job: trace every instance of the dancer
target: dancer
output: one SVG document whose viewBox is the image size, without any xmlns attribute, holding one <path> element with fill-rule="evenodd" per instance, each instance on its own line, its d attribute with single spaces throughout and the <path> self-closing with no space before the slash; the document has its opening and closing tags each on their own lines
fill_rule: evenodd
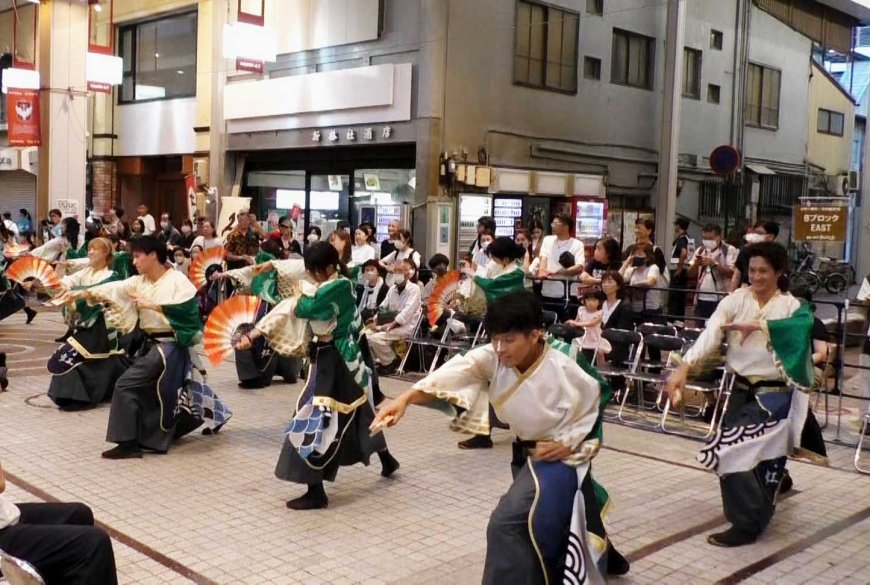
<svg viewBox="0 0 870 585">
<path fill-rule="evenodd" d="M 124 352 L 119 346 L 117 332 L 107 327 L 101 305 L 88 306 L 84 301 L 78 301 L 67 291 L 80 291 L 96 285 L 119 280 L 117 273 L 112 270 L 113 260 L 112 242 L 105 238 L 94 238 L 88 245 L 88 267 L 60 279 L 65 290 L 53 303 L 71 305 L 66 316 L 71 333 L 49 359 L 48 370 L 53 374 L 48 391 L 49 398 L 63 410 L 76 410 L 92 407 L 111 399 L 115 383 L 129 364 L 123 356 Z"/>
<path fill-rule="evenodd" d="M 119 444 L 101 455 L 109 459 L 142 458 L 143 449 L 160 453 L 167 452 L 172 440 L 193 431 L 205 422 L 205 434 L 217 433 L 232 414 L 200 377 L 204 372 L 193 346 L 200 341 L 202 324 L 195 298 L 196 288 L 180 272 L 166 269 L 167 249 L 153 236 L 143 236 L 130 242 L 135 266 L 140 274 L 123 281 L 99 285 L 73 294 L 91 303 L 102 303 L 106 306 L 105 315 L 108 324 L 122 333 L 130 333 L 138 325 L 147 337 L 133 364 L 116 382 L 108 426 L 107 441 Z"/>
<path fill-rule="evenodd" d="M 5 276 L 6 268 L 17 258 L 21 251 L 15 242 L 12 233 L 0 221 L 0 243 L 2 247 L 3 254 L 0 258 L 0 321 L 5 318 L 23 309 L 27 316 L 26 323 L 30 324 L 37 314 L 35 310 L 26 306 L 26 302 L 21 292 L 21 286 L 11 282 Z"/>
<path fill-rule="evenodd" d="M 453 420 L 455 428 L 486 431 L 485 415 L 490 404 L 517 434 L 512 465 L 514 481 L 490 517 L 483 582 L 489 584 L 569 582 L 603 583 L 603 574 L 624 574 L 630 569 L 627 561 L 609 543 L 602 518 L 608 495 L 591 477 L 591 463 L 602 445 L 602 410 L 609 397 L 610 387 L 574 347 L 545 337 L 542 308 L 534 296 L 526 292 L 510 292 L 489 307 L 484 322 L 493 342 L 454 358 L 380 410 L 371 428 L 375 430 L 398 423 L 409 405 L 443 400 L 464 411 Z"/>
<path fill-rule="evenodd" d="M 715 546 L 732 547 L 752 543 L 758 538 L 773 517 L 777 494 L 785 469 L 786 457 L 798 448 L 808 409 L 808 393 L 812 387 L 813 373 L 810 357 L 810 337 L 813 321 L 812 312 L 791 295 L 779 289 L 788 264 L 785 248 L 775 243 L 765 242 L 747 246 L 750 286 L 738 289 L 720 302 L 697 341 L 691 347 L 669 379 L 666 387 L 673 404 L 679 404 L 690 370 L 703 370 L 719 352 L 724 335 L 729 345 L 724 361 L 737 377 L 723 420 L 722 428 L 708 445 L 702 449 L 699 460 L 719 477 L 725 517 L 732 525 L 728 530 L 708 536 L 707 541 Z"/>
<path fill-rule="evenodd" d="M 304 267 L 311 282 L 306 282 L 306 276 L 295 272 L 303 295 L 282 301 L 248 334 L 243 334 L 236 345 L 237 350 L 248 349 L 258 336 L 265 335 L 278 351 L 299 343 L 300 325 L 308 321 L 301 334 L 309 329 L 314 336 L 309 348 L 310 370 L 306 385 L 298 399 L 295 413 L 288 428 L 275 473 L 280 479 L 308 485 L 307 494 L 287 502 L 287 508 L 298 510 L 326 508 L 329 502 L 322 482 L 335 480 L 340 465 L 350 465 L 361 462 L 367 465 L 371 454 L 377 452 L 382 464 L 382 475 L 389 478 L 400 466 L 389 452 L 382 434 L 370 434 L 368 427 L 375 417 L 369 371 L 359 345 L 361 325 L 356 309 L 353 284 L 343 275 L 337 250 L 327 242 L 315 242 L 304 253 Z M 287 278 L 295 260 L 273 261 L 272 266 Z"/>
</svg>

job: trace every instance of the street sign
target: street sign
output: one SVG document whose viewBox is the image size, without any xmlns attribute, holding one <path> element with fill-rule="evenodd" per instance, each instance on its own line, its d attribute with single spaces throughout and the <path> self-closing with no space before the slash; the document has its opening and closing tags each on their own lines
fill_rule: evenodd
<svg viewBox="0 0 870 585">
<path fill-rule="evenodd" d="M 716 174 L 721 176 L 728 175 L 735 172 L 740 166 L 741 160 L 739 151 L 735 148 L 729 145 L 723 145 L 714 149 L 710 155 L 709 159 L 710 167 Z"/>
<path fill-rule="evenodd" d="M 848 206 L 800 205 L 796 207 L 794 226 L 794 240 L 802 241 L 843 242 L 846 238 L 848 215 Z"/>
</svg>

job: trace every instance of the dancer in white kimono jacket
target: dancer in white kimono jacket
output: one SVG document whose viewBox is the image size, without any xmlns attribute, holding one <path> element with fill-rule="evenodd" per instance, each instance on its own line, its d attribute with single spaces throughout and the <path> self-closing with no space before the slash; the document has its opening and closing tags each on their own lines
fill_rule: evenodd
<svg viewBox="0 0 870 585">
<path fill-rule="evenodd" d="M 457 356 L 390 403 L 382 407 L 371 429 L 395 425 L 403 416 L 408 405 L 444 401 L 463 412 L 454 419 L 454 428 L 480 433 L 489 431 L 486 415 L 491 402 L 498 416 L 518 435 L 512 465 L 515 480 L 492 513 L 487 531 L 487 549 L 483 580 L 484 584 L 575 583 L 603 583 L 605 574 L 625 574 L 629 569 L 628 562 L 609 544 L 603 521 L 608 495 L 591 477 L 591 463 L 601 447 L 601 411 L 611 389 L 575 348 L 561 342 L 545 339 L 542 309 L 533 295 L 524 291 L 506 293 L 488 308 L 484 323 L 493 343 Z"/>
<path fill-rule="evenodd" d="M 699 461 L 719 476 L 725 518 L 733 525 L 728 530 L 708 536 L 708 543 L 718 546 L 733 547 L 755 542 L 772 518 L 788 454 L 809 455 L 800 450 L 800 440 L 808 409 L 808 394 L 814 380 L 809 344 L 814 315 L 792 295 L 780 291 L 779 283 L 787 269 L 787 251 L 776 243 L 764 242 L 748 246 L 750 286 L 737 290 L 721 301 L 698 339 L 688 351 L 667 383 L 672 402 L 679 404 L 690 370 L 703 371 L 720 360 L 723 336 L 727 339 L 726 366 L 738 376 L 728 402 L 721 429 L 699 455 Z"/>
<path fill-rule="evenodd" d="M 201 341 L 202 323 L 196 301 L 196 288 L 181 272 L 166 269 L 167 248 L 153 236 L 144 236 L 131 242 L 135 265 L 140 275 L 118 282 L 99 285 L 74 294 L 90 303 L 103 303 L 107 323 L 123 334 L 131 333 L 138 326 L 147 337 L 132 366 L 124 372 L 115 385 L 106 439 L 119 445 L 103 453 L 103 457 L 111 459 L 141 458 L 143 449 L 165 453 L 174 439 L 191 432 L 204 423 L 206 427 L 204 434 L 216 433 L 232 415 L 202 378 L 205 373 L 193 348 Z"/>
</svg>

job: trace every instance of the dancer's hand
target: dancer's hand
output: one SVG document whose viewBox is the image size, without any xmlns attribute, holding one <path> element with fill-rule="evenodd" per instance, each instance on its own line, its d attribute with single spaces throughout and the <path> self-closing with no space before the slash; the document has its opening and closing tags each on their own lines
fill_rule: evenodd
<svg viewBox="0 0 870 585">
<path fill-rule="evenodd" d="M 247 350 L 251 348 L 253 343 L 253 339 L 249 333 L 243 333 L 233 345 L 233 348 L 237 351 L 243 351 Z"/>
<path fill-rule="evenodd" d="M 573 453 L 570 447 L 559 441 L 540 441 L 531 453 L 532 459 L 540 461 L 560 461 L 570 457 Z"/>
<path fill-rule="evenodd" d="M 682 392 L 684 391 L 688 375 L 688 365 L 682 364 L 674 370 L 669 377 L 665 385 L 665 390 L 668 395 L 673 406 L 679 406 L 682 401 Z"/>
<path fill-rule="evenodd" d="M 226 278 L 226 274 L 218 271 L 217 271 L 213 273 L 208 277 L 208 280 L 213 282 L 219 280 Z"/>
<path fill-rule="evenodd" d="M 384 428 L 395 426 L 404 415 L 407 407 L 407 402 L 400 397 L 380 408 L 374 420 L 368 429 L 373 433 L 378 432 Z"/>
<path fill-rule="evenodd" d="M 255 276 L 267 271 L 274 269 L 274 267 L 271 261 L 267 261 L 260 264 L 254 265 L 253 269 L 253 273 Z"/>
<path fill-rule="evenodd" d="M 131 298 L 132 303 L 137 306 L 138 309 L 143 310 L 149 310 L 157 312 L 162 312 L 161 307 L 157 304 L 146 301 L 135 295 L 132 295 Z"/>
<path fill-rule="evenodd" d="M 735 323 L 733 322 L 722 326 L 727 331 L 735 331 L 741 333 L 740 345 L 744 344 L 748 337 L 752 334 L 756 332 L 762 331 L 761 325 L 756 322 L 751 322 Z"/>
</svg>

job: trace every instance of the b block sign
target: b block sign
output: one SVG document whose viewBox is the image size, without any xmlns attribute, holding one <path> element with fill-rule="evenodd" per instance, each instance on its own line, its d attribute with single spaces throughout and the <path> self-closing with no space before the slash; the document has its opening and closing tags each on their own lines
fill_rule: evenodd
<svg viewBox="0 0 870 585">
<path fill-rule="evenodd" d="M 795 212 L 794 237 L 798 241 L 844 242 L 846 237 L 848 217 L 848 206 L 797 206 Z"/>
</svg>

